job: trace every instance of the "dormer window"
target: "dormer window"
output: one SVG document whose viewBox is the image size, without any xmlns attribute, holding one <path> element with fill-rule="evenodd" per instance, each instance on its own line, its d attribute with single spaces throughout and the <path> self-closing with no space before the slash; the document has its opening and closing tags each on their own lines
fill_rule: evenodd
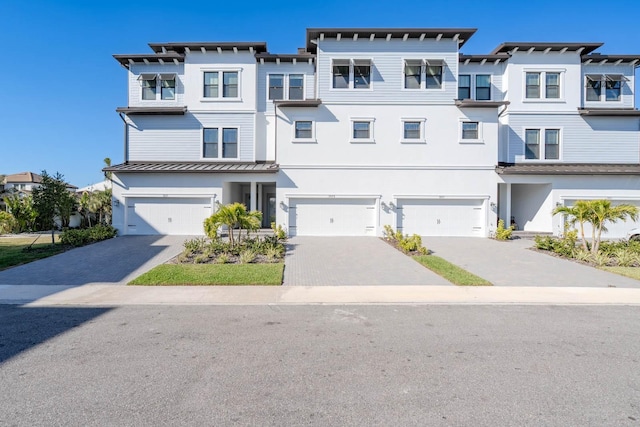
<svg viewBox="0 0 640 427">
<path fill-rule="evenodd" d="M 157 84 L 156 80 L 158 75 L 154 74 L 143 73 L 139 75 L 138 79 L 140 82 L 142 90 L 142 100 L 155 100 L 156 98 Z"/>
<path fill-rule="evenodd" d="M 585 97 L 586 101 L 593 102 L 602 102 L 602 89 L 604 86 L 605 92 L 604 100 L 616 102 L 621 100 L 621 92 L 624 80 L 627 78 L 620 74 L 586 74 L 585 77 L 586 92 Z"/>
</svg>

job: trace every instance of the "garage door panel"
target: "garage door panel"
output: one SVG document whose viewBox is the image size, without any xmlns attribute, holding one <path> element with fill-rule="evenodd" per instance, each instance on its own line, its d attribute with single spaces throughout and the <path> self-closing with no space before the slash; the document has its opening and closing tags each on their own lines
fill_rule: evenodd
<svg viewBox="0 0 640 427">
<path fill-rule="evenodd" d="M 398 200 L 397 228 L 405 234 L 416 234 L 424 236 L 484 236 L 483 223 L 483 199 L 460 199 L 432 200 Z"/>
<path fill-rule="evenodd" d="M 127 233 L 144 235 L 155 234 L 180 235 L 200 235 L 204 234 L 203 221 L 212 214 L 210 198 L 133 198 L 127 202 Z"/>
<path fill-rule="evenodd" d="M 375 199 L 332 199 L 320 198 L 318 199 L 291 199 L 290 204 L 289 223 L 291 235 L 310 236 L 352 236 L 375 235 Z"/>
</svg>

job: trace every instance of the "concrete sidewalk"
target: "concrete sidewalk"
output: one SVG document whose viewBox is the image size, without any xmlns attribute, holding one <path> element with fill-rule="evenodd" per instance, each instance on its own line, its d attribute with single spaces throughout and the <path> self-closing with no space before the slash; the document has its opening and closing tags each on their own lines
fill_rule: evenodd
<svg viewBox="0 0 640 427">
<path fill-rule="evenodd" d="M 640 289 L 557 287 L 467 287 L 445 286 L 320 286 L 316 287 L 254 286 L 229 287 L 201 286 L 143 287 L 100 285 L 87 285 L 79 287 L 35 286 L 0 286 L 0 304 L 23 304 L 27 306 L 97 306 L 104 307 L 130 305 L 289 305 L 322 304 L 334 305 L 367 304 L 474 304 L 478 305 L 503 304 L 513 304 L 570 305 L 574 304 L 621 305 L 640 305 Z"/>
<path fill-rule="evenodd" d="M 533 241 L 524 239 L 502 242 L 490 239 L 467 237 L 424 237 L 423 242 L 433 253 L 491 282 L 496 286 L 534 286 L 584 287 L 605 288 L 609 287 L 628 288 L 640 288 L 640 281 L 604 271 L 585 265 L 529 249 L 533 246 Z"/>
</svg>

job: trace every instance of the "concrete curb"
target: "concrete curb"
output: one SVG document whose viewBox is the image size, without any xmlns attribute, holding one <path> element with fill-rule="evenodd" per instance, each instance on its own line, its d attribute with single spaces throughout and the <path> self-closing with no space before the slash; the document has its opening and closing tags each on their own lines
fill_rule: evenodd
<svg viewBox="0 0 640 427">
<path fill-rule="evenodd" d="M 336 305 L 379 304 L 460 304 L 481 305 L 504 304 L 527 305 L 640 305 L 640 289 L 618 288 L 540 287 L 466 287 L 444 286 L 341 286 L 277 287 L 267 286 L 221 287 L 195 286 L 139 287 L 91 284 L 78 287 L 52 286 L 0 286 L 0 304 L 19 304 L 27 306 L 111 306 L 138 305 L 296 305 L 317 304 Z"/>
</svg>

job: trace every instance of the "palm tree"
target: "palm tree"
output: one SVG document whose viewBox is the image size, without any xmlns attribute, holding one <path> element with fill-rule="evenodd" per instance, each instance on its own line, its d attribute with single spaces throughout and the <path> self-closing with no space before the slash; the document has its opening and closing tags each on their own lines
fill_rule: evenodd
<svg viewBox="0 0 640 427">
<path fill-rule="evenodd" d="M 572 207 L 564 206 L 559 206 L 554 209 L 553 215 L 562 214 L 568 217 L 567 220 L 569 224 L 573 226 L 577 223 L 579 224 L 579 229 L 582 247 L 586 252 L 588 249 L 584 231 L 584 226 L 585 222 L 590 222 L 590 218 L 591 208 L 588 202 L 583 200 L 578 200 Z"/>
<path fill-rule="evenodd" d="M 217 211 L 211 216 L 204 221 L 205 232 L 209 238 L 213 238 L 217 237 L 217 231 L 219 227 L 226 226 L 228 230 L 229 240 L 232 247 L 235 246 L 236 240 L 233 229 L 238 228 L 239 230 L 237 238 L 239 244 L 241 238 L 243 229 L 247 229 L 247 232 L 257 230 L 260 226 L 262 218 L 262 213 L 258 211 L 248 212 L 246 206 L 240 202 L 226 205 L 219 205 Z"/>
<path fill-rule="evenodd" d="M 591 215 L 592 233 L 593 242 L 592 253 L 597 254 L 600 244 L 602 231 L 606 231 L 605 222 L 615 223 L 620 220 L 626 222 L 628 218 L 635 222 L 638 217 L 638 207 L 624 203 L 613 207 L 610 200 L 594 200 L 590 202 L 592 211 Z"/>
</svg>

